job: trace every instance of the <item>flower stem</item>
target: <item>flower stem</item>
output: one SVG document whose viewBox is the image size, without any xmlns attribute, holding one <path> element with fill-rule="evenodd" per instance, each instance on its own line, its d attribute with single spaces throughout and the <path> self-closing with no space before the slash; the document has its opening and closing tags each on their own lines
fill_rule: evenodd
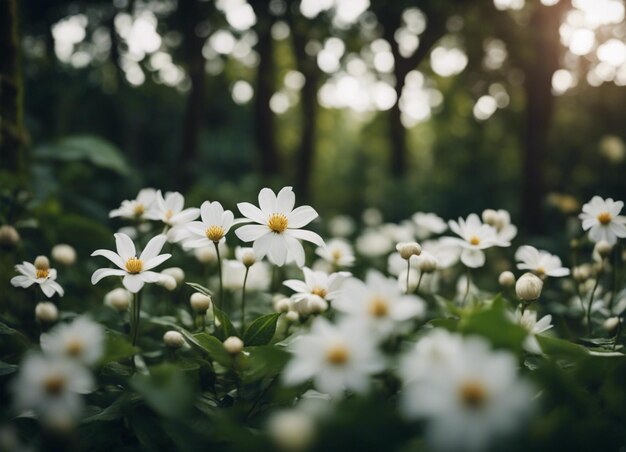
<svg viewBox="0 0 626 452">
<path fill-rule="evenodd" d="M 130 320 L 131 326 L 131 343 L 135 347 L 138 335 L 140 318 L 141 304 L 141 291 L 136 293 L 135 292 L 133 299 L 131 307 L 131 316 Z"/>
<path fill-rule="evenodd" d="M 223 305 L 223 288 L 222 269 L 222 265 L 220 253 L 219 248 L 219 242 L 213 242 L 216 250 L 218 269 L 220 289 L 219 292 L 219 297 L 217 305 L 218 309 L 222 309 L 223 308 L 222 303 Z"/>
<path fill-rule="evenodd" d="M 467 298 L 469 294 L 471 282 L 471 271 L 469 267 L 467 269 L 466 279 L 467 283 L 466 284 L 466 288 L 464 296 L 462 301 L 462 305 L 464 306 L 466 302 Z"/>
<path fill-rule="evenodd" d="M 406 286 L 406 294 L 409 294 L 410 292 L 409 278 L 410 274 L 410 259 L 408 259 L 407 262 L 407 267 Z"/>
<path fill-rule="evenodd" d="M 248 277 L 250 267 L 246 266 L 245 274 L 242 289 L 241 313 L 241 330 L 244 331 L 245 329 L 245 314 L 246 292 L 246 285 Z"/>
<path fill-rule="evenodd" d="M 603 272 L 600 270 L 596 276 L 596 280 L 590 295 L 588 305 L 586 319 L 587 317 L 587 328 L 588 334 L 590 337 L 592 333 L 591 314 L 592 306 L 594 299 L 595 293 L 598 287 Z"/>
<path fill-rule="evenodd" d="M 420 271 L 420 273 L 417 284 L 415 289 L 415 293 L 417 294 L 421 285 L 422 280 L 424 273 L 423 271 Z"/>
</svg>

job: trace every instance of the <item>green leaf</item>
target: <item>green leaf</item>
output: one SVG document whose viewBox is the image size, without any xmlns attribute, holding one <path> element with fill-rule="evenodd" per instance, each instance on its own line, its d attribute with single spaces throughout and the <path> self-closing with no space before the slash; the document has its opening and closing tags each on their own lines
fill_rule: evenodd
<svg viewBox="0 0 626 452">
<path fill-rule="evenodd" d="M 249 353 L 248 357 L 240 360 L 243 368 L 242 377 L 245 383 L 256 381 L 263 378 L 272 377 L 279 374 L 289 359 L 290 355 L 284 348 L 273 345 L 271 346 L 260 346 L 246 347 L 245 351 Z"/>
<path fill-rule="evenodd" d="M 205 295 L 211 296 L 213 295 L 211 291 L 207 288 L 197 283 L 190 282 L 186 282 L 187 285 L 191 287 L 198 292 L 199 292 Z"/>
<path fill-rule="evenodd" d="M 105 352 L 100 364 L 102 365 L 110 362 L 119 361 L 123 359 L 128 358 L 134 355 L 138 352 L 138 348 L 133 346 L 126 338 L 120 334 L 107 329 L 105 344 Z"/>
<path fill-rule="evenodd" d="M 135 394 L 127 392 L 125 392 L 119 397 L 113 403 L 98 413 L 88 417 L 82 420 L 82 423 L 86 423 L 100 421 L 112 421 L 121 418 L 128 410 L 130 406 L 139 400 L 139 396 Z"/>
<path fill-rule="evenodd" d="M 588 350 L 583 346 L 558 338 L 547 336 L 538 335 L 536 337 L 540 345 L 542 350 L 545 354 L 554 357 L 567 358 L 578 358 L 588 356 L 589 354 Z"/>
<path fill-rule="evenodd" d="M 272 339 L 276 330 L 276 325 L 281 313 L 273 313 L 271 314 L 265 315 L 258 318 L 249 325 L 244 334 L 243 340 L 245 346 L 250 346 L 267 345 Z"/>
<path fill-rule="evenodd" d="M 18 367 L 19 366 L 11 364 L 1 361 L 0 362 L 0 376 L 8 375 L 13 373 L 17 371 Z"/>
<path fill-rule="evenodd" d="M 201 348 L 215 361 L 227 367 L 230 367 L 232 363 L 232 359 L 229 353 L 225 349 L 222 342 L 215 337 L 206 333 L 193 334 L 194 339 L 200 348 Z"/>
<path fill-rule="evenodd" d="M 464 316 L 459 323 L 459 329 L 464 335 L 475 334 L 485 337 L 496 347 L 504 347 L 522 354 L 522 344 L 528 333 L 525 329 L 514 323 L 509 317 L 503 303 L 494 301 L 493 305 L 487 308 L 478 310 L 474 310 Z"/>
<path fill-rule="evenodd" d="M 143 398 L 150 407 L 163 416 L 175 418 L 178 417 L 184 417 L 190 408 L 193 401 L 193 397 L 192 386 L 189 381 L 184 372 L 179 369 L 176 365 L 170 364 L 162 364 L 150 368 L 150 375 L 143 375 L 135 374 L 130 381 L 132 386 Z"/>
<path fill-rule="evenodd" d="M 114 171 L 121 175 L 130 175 L 130 168 L 123 156 L 122 152 L 114 145 L 110 142 L 102 138 L 90 135 L 80 135 L 65 138 L 55 143 L 45 145 L 35 149 L 34 155 L 39 158 L 52 159 L 62 161 L 72 161 L 85 160 L 97 167 Z"/>
<path fill-rule="evenodd" d="M 215 336 L 222 341 L 231 336 L 239 336 L 235 328 L 231 322 L 227 314 L 214 306 L 213 309 L 214 313 L 214 317 L 216 324 L 215 332 Z"/>
</svg>

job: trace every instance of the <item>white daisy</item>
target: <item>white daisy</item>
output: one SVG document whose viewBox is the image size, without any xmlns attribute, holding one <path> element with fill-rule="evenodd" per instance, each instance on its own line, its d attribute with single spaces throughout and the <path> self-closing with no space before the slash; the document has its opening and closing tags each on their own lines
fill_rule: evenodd
<svg viewBox="0 0 626 452">
<path fill-rule="evenodd" d="M 152 188 L 143 188 L 138 194 L 135 200 L 124 200 L 119 208 L 113 210 L 109 213 L 109 217 L 119 217 L 131 219 L 147 219 L 147 214 L 151 208 L 156 198 L 156 190 Z"/>
<path fill-rule="evenodd" d="M 327 262 L 336 267 L 350 267 L 354 265 L 355 259 L 354 253 L 351 245 L 347 241 L 340 239 L 331 239 L 323 246 L 316 249 L 316 254 Z"/>
<path fill-rule="evenodd" d="M 11 284 L 15 287 L 27 288 L 35 284 L 39 285 L 43 293 L 50 299 L 57 292 L 60 296 L 64 296 L 64 290 L 56 281 L 57 273 L 56 269 L 50 268 L 48 259 L 43 256 L 39 256 L 34 263 L 24 262 L 15 266 L 15 270 L 22 274 L 11 279 Z"/>
<path fill-rule="evenodd" d="M 523 315 L 519 309 L 515 313 L 515 321 L 521 326 L 528 331 L 528 335 L 524 340 L 523 345 L 524 349 L 530 353 L 538 354 L 542 354 L 541 348 L 536 336 L 541 334 L 553 327 L 551 321 L 553 316 L 547 315 L 538 320 L 537 319 L 537 312 L 532 310 L 526 310 Z"/>
<path fill-rule="evenodd" d="M 483 250 L 496 246 L 509 246 L 509 243 L 499 240 L 496 231 L 493 227 L 482 223 L 476 214 L 470 214 L 466 220 L 459 218 L 458 222 L 451 220 L 449 224 L 451 230 L 462 238 L 447 237 L 443 239 L 442 243 L 456 245 L 462 249 L 461 260 L 464 265 L 471 268 L 475 268 L 482 267 L 485 263 L 485 255 Z"/>
<path fill-rule="evenodd" d="M 168 241 L 176 242 L 182 239 L 186 236 L 186 224 L 198 218 L 200 214 L 200 209 L 196 208 L 190 208 L 184 209 L 184 199 L 183 195 L 177 192 L 167 192 L 164 197 L 159 189 L 151 208 L 145 215 L 147 219 L 160 221 L 171 228 L 168 232 Z"/>
<path fill-rule="evenodd" d="M 29 354 L 22 362 L 17 378 L 13 382 L 14 402 L 16 410 L 33 410 L 44 422 L 60 425 L 66 425 L 77 419 L 83 407 L 82 395 L 91 392 L 94 387 L 94 381 L 90 372 L 84 367 L 75 361 L 37 354 Z"/>
<path fill-rule="evenodd" d="M 335 299 L 340 295 L 342 285 L 351 274 L 348 272 L 340 272 L 329 274 L 322 271 L 315 271 L 303 266 L 304 281 L 293 279 L 284 281 L 283 284 L 287 287 L 295 291 L 293 298 L 296 303 L 307 303 L 314 299 L 318 302 L 326 303 Z"/>
<path fill-rule="evenodd" d="M 547 276 L 552 277 L 562 277 L 570 274 L 570 270 L 562 266 L 561 259 L 557 256 L 553 255 L 546 251 L 539 250 L 531 246 L 526 245 L 521 247 L 515 252 L 515 259 L 518 261 L 517 268 L 521 270 L 529 270 L 541 277 Z"/>
<path fill-rule="evenodd" d="M 440 217 L 433 213 L 416 212 L 412 217 L 412 219 L 415 224 L 415 232 L 416 236 L 419 240 L 423 240 L 437 234 L 440 234 L 446 231 L 447 225 L 445 221 Z"/>
<path fill-rule="evenodd" d="M 502 351 L 492 351 L 487 343 L 479 338 L 461 339 L 459 335 L 458 339 L 448 340 L 443 344 L 430 343 L 428 347 L 421 347 L 419 341 L 413 354 L 417 354 L 416 363 L 411 366 L 405 364 L 402 372 L 405 385 L 401 400 L 403 411 L 408 417 L 426 419 L 426 437 L 432 449 L 450 451 L 473 451 L 486 450 L 495 438 L 513 433 L 522 426 L 532 407 L 532 388 L 517 376 L 518 363 L 512 354 Z M 431 366 L 423 365 L 430 362 Z"/>
<path fill-rule="evenodd" d="M 85 317 L 80 317 L 68 324 L 61 324 L 55 327 L 51 332 L 42 334 L 40 340 L 42 350 L 47 354 L 76 360 L 85 365 L 94 365 L 101 357 L 104 350 L 104 328 L 99 324 Z"/>
<path fill-rule="evenodd" d="M 301 384 L 308 380 L 313 380 L 314 389 L 334 397 L 340 397 L 346 389 L 360 393 L 366 392 L 370 385 L 370 376 L 383 370 L 385 365 L 384 359 L 377 350 L 377 345 L 369 331 L 360 322 L 344 321 L 335 326 L 322 317 L 318 317 L 313 321 L 310 333 L 298 337 L 291 343 L 290 347 L 293 357 L 284 370 L 283 377 L 284 382 L 289 385 Z"/>
<path fill-rule="evenodd" d="M 234 216 L 231 210 L 224 210 L 221 204 L 216 201 L 213 202 L 205 201 L 200 208 L 201 221 L 193 221 L 187 224 L 186 228 L 189 233 L 182 246 L 187 249 L 199 248 L 211 245 L 225 241 L 225 237 L 234 223 Z"/>
<path fill-rule="evenodd" d="M 365 282 L 352 278 L 343 283 L 340 295 L 333 302 L 333 306 L 336 310 L 350 315 L 366 323 L 370 329 L 382 337 L 387 337 L 392 333 L 404 322 L 422 315 L 425 310 L 425 303 L 417 296 L 403 294 L 395 279 L 386 277 L 380 273 L 372 270 L 367 273 Z"/>
<path fill-rule="evenodd" d="M 582 229 L 589 232 L 589 238 L 594 242 L 605 241 L 612 245 L 616 243 L 618 238 L 622 238 L 626 237 L 626 216 L 619 215 L 624 205 L 623 201 L 614 201 L 611 197 L 605 200 L 598 196 L 594 196 L 591 201 L 582 206 L 582 213 L 578 216 L 582 221 Z"/>
<path fill-rule="evenodd" d="M 117 253 L 110 250 L 100 249 L 93 252 L 91 256 L 102 256 L 108 259 L 118 267 L 117 269 L 106 268 L 102 268 L 95 271 L 92 276 L 91 282 L 95 285 L 102 279 L 109 276 L 123 276 L 123 284 L 130 292 L 135 293 L 139 292 L 145 283 L 157 283 L 161 278 L 161 274 L 149 270 L 151 270 L 170 258 L 171 254 L 159 254 L 166 241 L 166 236 L 161 234 L 152 238 L 138 257 L 133 241 L 126 235 L 118 232 L 115 236 Z"/>
<path fill-rule="evenodd" d="M 276 195 L 270 188 L 265 188 L 260 191 L 258 198 L 260 208 L 246 202 L 237 204 L 240 212 L 247 218 L 259 224 L 256 225 L 246 225 L 239 228 L 236 232 L 237 236 L 244 242 L 252 242 L 255 253 L 261 258 L 267 255 L 270 261 L 276 265 L 281 266 L 288 262 L 290 258 L 300 267 L 304 266 L 305 262 L 304 250 L 299 240 L 305 240 L 320 246 L 324 245 L 322 238 L 317 234 L 311 231 L 300 229 L 319 216 L 311 206 L 300 206 L 294 210 L 295 196 L 291 187 L 285 187 Z"/>
</svg>

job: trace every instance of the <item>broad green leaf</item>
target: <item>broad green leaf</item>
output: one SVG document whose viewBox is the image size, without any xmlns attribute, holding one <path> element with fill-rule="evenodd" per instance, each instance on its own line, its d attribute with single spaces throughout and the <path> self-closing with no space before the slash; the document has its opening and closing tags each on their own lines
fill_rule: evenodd
<svg viewBox="0 0 626 452">
<path fill-rule="evenodd" d="M 227 314 L 214 306 L 213 308 L 214 314 L 214 318 L 216 323 L 215 328 L 215 336 L 219 339 L 223 341 L 227 338 L 231 336 L 239 336 L 235 328 L 231 322 Z"/>
<path fill-rule="evenodd" d="M 117 361 L 134 356 L 138 351 L 138 347 L 133 347 L 126 337 L 118 333 L 108 330 L 106 334 L 105 345 L 105 352 L 100 364 L 102 365 L 110 362 Z"/>
<path fill-rule="evenodd" d="M 243 340 L 245 346 L 250 346 L 267 345 L 272 339 L 276 330 L 276 324 L 281 313 L 273 313 L 271 314 L 265 315 L 258 318 L 249 325 L 244 334 Z"/>
<path fill-rule="evenodd" d="M 563 357 L 576 358 L 584 357 L 589 355 L 588 350 L 582 346 L 565 340 L 553 337 L 539 335 L 537 338 L 543 352 L 549 356 L 563 358 Z"/>
<path fill-rule="evenodd" d="M 148 405 L 163 416 L 168 417 L 175 417 L 184 416 L 190 407 L 193 399 L 192 387 L 184 373 L 175 364 L 162 364 L 150 368 L 150 375 L 145 375 L 135 374 L 131 379 L 131 386 L 141 395 Z"/>
<path fill-rule="evenodd" d="M 239 362 L 242 368 L 242 377 L 246 383 L 269 377 L 273 377 L 279 374 L 289 359 L 290 355 L 284 348 L 273 345 L 271 346 L 267 345 L 265 346 L 260 346 L 246 347 L 244 350 L 250 354 Z"/>
<path fill-rule="evenodd" d="M 190 282 L 186 282 L 187 285 L 191 287 L 198 292 L 202 293 L 206 295 L 211 296 L 213 295 L 210 289 L 207 288 L 197 283 Z"/>
<path fill-rule="evenodd" d="M 489 340 L 495 347 L 502 347 L 522 353 L 522 344 L 528 333 L 524 328 L 512 322 L 508 315 L 503 303 L 495 302 L 492 306 L 488 308 L 473 311 L 463 317 L 459 323 L 459 330 L 464 334 L 474 334 L 482 336 Z"/>
<path fill-rule="evenodd" d="M 222 342 L 215 337 L 206 333 L 200 333 L 192 335 L 197 344 L 214 360 L 227 367 L 231 366 L 232 362 L 232 358 L 229 353 L 225 350 Z"/>
<path fill-rule="evenodd" d="M 131 405 L 137 402 L 141 398 L 137 395 L 129 392 L 123 392 L 113 403 L 96 414 L 83 419 L 82 423 L 85 423 L 101 421 L 109 421 L 121 418 L 128 410 Z"/>
<path fill-rule="evenodd" d="M 130 168 L 121 151 L 114 145 L 110 142 L 102 138 L 89 135 L 82 135 L 78 136 L 73 136 L 62 139 L 54 143 L 41 146 L 35 149 L 34 154 L 37 158 L 52 159 L 62 161 L 77 161 L 82 160 L 87 161 L 97 167 L 114 171 L 121 175 L 127 175 L 131 173 Z"/>
</svg>

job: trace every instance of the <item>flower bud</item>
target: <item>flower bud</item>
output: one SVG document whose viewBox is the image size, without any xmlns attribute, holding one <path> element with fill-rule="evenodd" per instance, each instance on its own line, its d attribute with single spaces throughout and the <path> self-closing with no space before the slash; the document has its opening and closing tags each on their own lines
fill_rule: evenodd
<svg viewBox="0 0 626 452">
<path fill-rule="evenodd" d="M 328 303 L 323 299 L 319 297 L 312 297 L 305 301 L 300 302 L 302 303 L 306 303 L 308 313 L 313 314 L 320 314 L 328 309 Z"/>
<path fill-rule="evenodd" d="M 602 240 L 595 244 L 594 250 L 601 258 L 605 258 L 609 256 L 613 248 L 613 246 L 606 241 Z"/>
<path fill-rule="evenodd" d="M 482 219 L 484 223 L 489 225 L 497 229 L 501 227 L 503 222 L 501 216 L 498 212 L 493 209 L 487 209 L 482 212 Z"/>
<path fill-rule="evenodd" d="M 583 282 L 590 278 L 591 274 L 591 269 L 589 265 L 585 264 L 581 265 L 573 268 L 572 273 L 573 278 L 578 282 Z"/>
<path fill-rule="evenodd" d="M 524 273 L 518 280 L 515 286 L 517 296 L 522 300 L 526 302 L 531 302 L 536 300 L 540 297 L 543 285 L 542 279 L 531 273 Z"/>
<path fill-rule="evenodd" d="M 287 451 L 301 451 L 306 449 L 312 441 L 315 434 L 315 426 L 312 416 L 304 412 L 293 410 L 278 411 L 269 419 L 268 430 L 276 445 L 280 450 Z"/>
<path fill-rule="evenodd" d="M 211 306 L 212 300 L 210 296 L 204 294 L 199 292 L 196 292 L 191 295 L 190 299 L 190 303 L 192 308 L 196 313 L 204 315 Z"/>
<path fill-rule="evenodd" d="M 185 278 L 185 274 L 183 270 L 181 268 L 177 267 L 171 267 L 165 269 L 161 271 L 161 274 L 168 275 L 174 278 L 174 279 L 177 284 L 181 284 L 184 280 Z"/>
<path fill-rule="evenodd" d="M 417 264 L 419 270 L 424 273 L 432 273 L 436 271 L 438 267 L 438 262 L 437 258 L 433 255 L 427 252 L 423 252 Z"/>
<path fill-rule="evenodd" d="M 170 275 L 162 273 L 161 271 L 159 281 L 156 283 L 163 287 L 168 291 L 172 291 L 177 287 L 177 283 L 174 277 Z"/>
<path fill-rule="evenodd" d="M 506 288 L 511 287 L 515 285 L 516 281 L 514 274 L 510 271 L 503 271 L 499 276 L 498 281 L 501 286 Z"/>
<path fill-rule="evenodd" d="M 255 264 L 256 262 L 256 256 L 253 249 L 251 248 L 240 248 L 240 253 L 239 258 L 241 262 L 244 266 L 249 267 Z"/>
<path fill-rule="evenodd" d="M 279 295 L 280 296 L 275 297 L 273 301 L 274 310 L 277 312 L 287 312 L 289 311 L 290 305 L 289 298 L 284 297 Z"/>
<path fill-rule="evenodd" d="M 403 259 L 408 260 L 413 256 L 419 256 L 422 250 L 420 245 L 415 242 L 401 242 L 396 245 L 396 249 L 400 254 Z"/>
<path fill-rule="evenodd" d="M 41 302 L 36 305 L 35 312 L 36 319 L 43 324 L 50 324 L 56 322 L 58 319 L 58 309 L 53 303 L 49 302 Z"/>
<path fill-rule="evenodd" d="M 293 310 L 291 310 L 286 313 L 285 317 L 289 322 L 294 323 L 298 322 L 299 320 L 299 313 Z"/>
<path fill-rule="evenodd" d="M 170 330 L 165 333 L 163 337 L 164 344 L 169 347 L 174 348 L 180 348 L 184 346 L 185 340 L 182 334 L 174 330 Z"/>
<path fill-rule="evenodd" d="M 34 265 L 37 270 L 47 270 L 50 268 L 50 264 L 48 258 L 45 256 L 37 256 L 34 262 Z"/>
<path fill-rule="evenodd" d="M 105 295 L 104 299 L 106 304 L 110 306 L 119 312 L 125 312 L 128 308 L 131 302 L 132 298 L 132 294 L 127 290 L 123 288 L 116 288 Z"/>
<path fill-rule="evenodd" d="M 66 244 L 58 244 L 53 247 L 51 251 L 51 255 L 53 259 L 61 264 L 66 266 L 70 266 L 74 264 L 76 260 L 76 252 L 74 248 L 70 245 Z"/>
<path fill-rule="evenodd" d="M 224 341 L 223 346 L 227 352 L 233 355 L 239 354 L 243 350 L 244 344 L 242 340 L 238 337 L 234 336 L 230 336 Z"/>
<path fill-rule="evenodd" d="M 210 246 L 201 247 L 194 249 L 194 255 L 199 262 L 204 264 L 208 264 L 217 261 L 217 256 L 213 245 Z"/>
<path fill-rule="evenodd" d="M 5 248 L 11 248 L 15 246 L 19 243 L 20 239 L 19 233 L 17 231 L 13 226 L 9 225 L 4 225 L 0 227 L 0 247 Z"/>
<path fill-rule="evenodd" d="M 618 326 L 620 321 L 619 317 L 610 317 L 605 320 L 603 324 L 603 327 L 606 331 L 611 332 Z"/>
</svg>

